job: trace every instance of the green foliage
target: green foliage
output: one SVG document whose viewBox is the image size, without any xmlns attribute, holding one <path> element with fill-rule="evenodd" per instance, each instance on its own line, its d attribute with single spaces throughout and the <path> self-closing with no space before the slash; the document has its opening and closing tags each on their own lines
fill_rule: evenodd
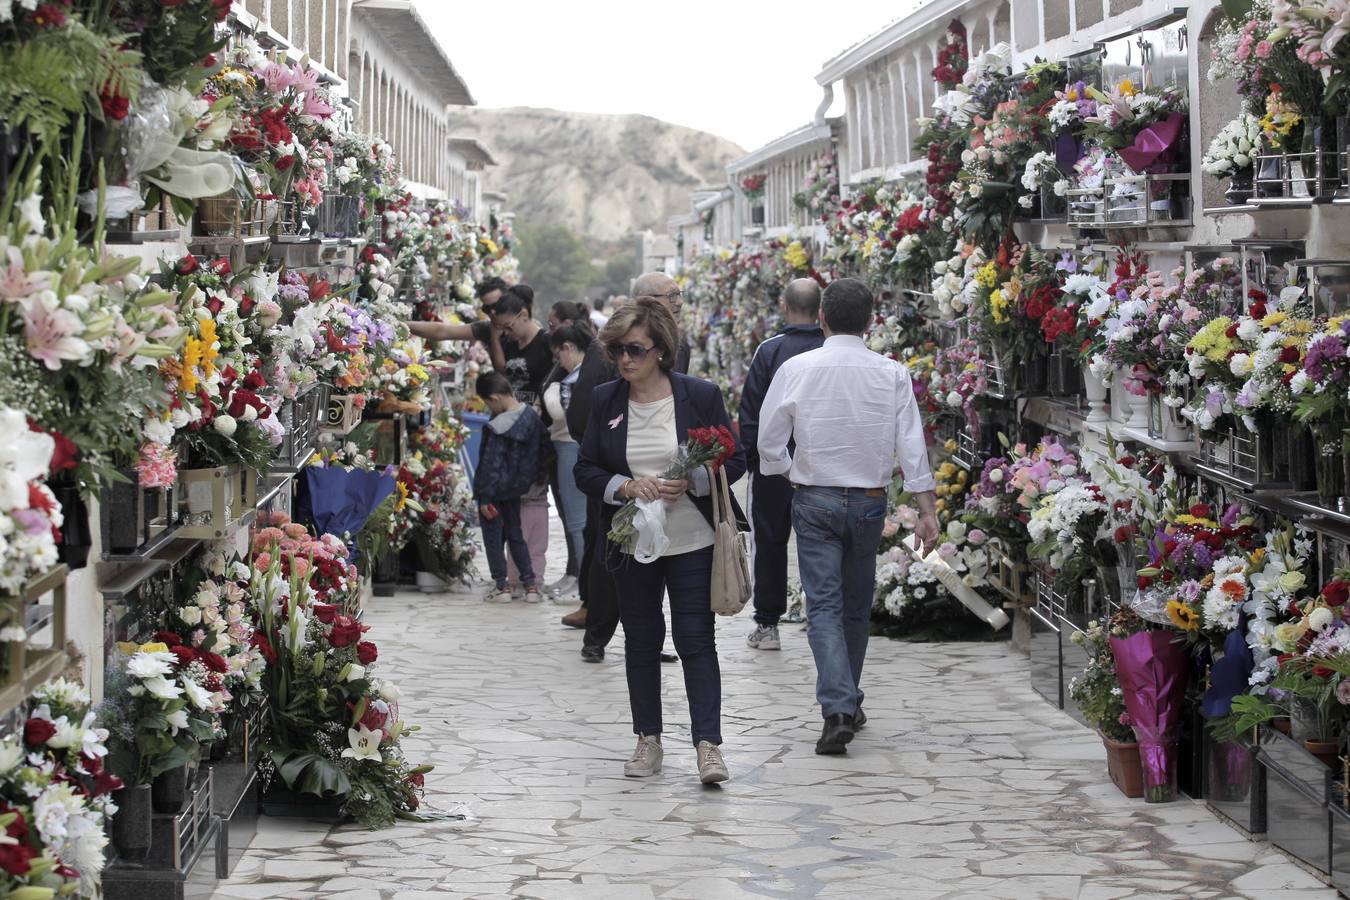
<svg viewBox="0 0 1350 900">
<path fill-rule="evenodd" d="M 288 788 L 294 791 L 312 794 L 321 797 L 346 795 L 351 791 L 352 783 L 336 764 L 326 758 L 315 753 L 297 750 L 275 750 L 271 755 L 279 775 Z"/>
<path fill-rule="evenodd" d="M 122 48 L 126 40 L 124 35 L 98 35 L 75 19 L 65 27 L 40 30 L 26 42 L 0 45 L 0 116 L 12 129 L 25 126 L 36 136 L 52 136 L 67 128 L 73 118 L 86 111 L 101 118 L 100 91 L 105 90 L 135 99 L 141 82 L 128 76 L 140 61 L 140 54 Z"/>
<path fill-rule="evenodd" d="M 1111 634 L 1104 622 L 1093 623 L 1087 632 L 1075 632 L 1073 639 L 1088 653 L 1089 661 L 1084 670 L 1071 680 L 1069 693 L 1082 712 L 1088 724 L 1108 738 L 1120 742 L 1131 742 L 1135 740 L 1132 728 L 1122 722 L 1126 710 L 1109 641 Z"/>
<path fill-rule="evenodd" d="M 590 253 L 581 237 L 565 224 L 521 222 L 517 223 L 516 230 L 519 237 L 518 255 L 522 279 L 536 289 L 536 317 L 543 319 L 547 309 L 542 305 L 565 299 L 572 300 L 582 297 L 596 279 Z"/>
</svg>

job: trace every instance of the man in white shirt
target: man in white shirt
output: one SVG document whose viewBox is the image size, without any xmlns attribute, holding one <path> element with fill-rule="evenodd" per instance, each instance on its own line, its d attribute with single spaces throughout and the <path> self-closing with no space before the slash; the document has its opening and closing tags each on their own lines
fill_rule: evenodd
<svg viewBox="0 0 1350 900">
<path fill-rule="evenodd" d="M 808 609 L 808 638 L 818 670 L 817 693 L 825 723 L 815 751 L 820 754 L 843 754 L 855 731 L 865 723 L 860 685 L 875 585 L 876 555 L 887 510 L 886 489 L 896 471 L 902 471 L 921 513 L 915 532 L 926 548 L 935 546 L 938 534 L 935 488 L 918 408 L 906 367 L 868 349 L 862 338 L 873 318 L 873 295 L 862 280 L 847 277 L 829 284 L 822 297 L 821 321 L 826 337 L 823 347 L 788 359 L 775 375 L 763 403 L 758 442 L 761 474 L 787 474 L 795 489 L 792 518 L 797 540 L 800 573 Z M 789 440 L 795 441 L 795 451 L 789 454 Z"/>
</svg>

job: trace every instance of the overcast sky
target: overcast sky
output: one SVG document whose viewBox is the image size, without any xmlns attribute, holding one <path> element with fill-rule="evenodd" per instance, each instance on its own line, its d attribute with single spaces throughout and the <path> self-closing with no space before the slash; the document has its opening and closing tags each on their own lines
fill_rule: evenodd
<svg viewBox="0 0 1350 900">
<path fill-rule="evenodd" d="M 594 113 L 640 113 L 721 135 L 751 150 L 810 121 L 822 94 L 814 79 L 825 61 L 888 24 L 917 4 L 912 0 L 835 0 L 825 3 L 802 0 L 634 0 L 514 0 L 506 3 L 414 0 L 481 107 L 532 106 Z M 836 97 L 835 114 L 842 113 L 842 100 Z"/>
</svg>

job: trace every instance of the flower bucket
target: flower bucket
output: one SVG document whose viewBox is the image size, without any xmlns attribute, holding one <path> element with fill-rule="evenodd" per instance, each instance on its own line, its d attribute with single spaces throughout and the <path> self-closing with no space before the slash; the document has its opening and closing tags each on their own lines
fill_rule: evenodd
<svg viewBox="0 0 1350 900">
<path fill-rule="evenodd" d="M 1326 508 L 1345 512 L 1350 506 L 1350 502 L 1347 498 L 1347 461 L 1345 456 L 1347 445 L 1344 423 L 1336 421 L 1314 423 L 1311 427 L 1313 436 L 1316 485 L 1319 503 Z"/>
<path fill-rule="evenodd" d="M 168 770 L 155 777 L 151 786 L 151 798 L 154 811 L 161 814 L 178 814 L 187 803 L 196 770 L 195 766 L 184 765 Z"/>
<path fill-rule="evenodd" d="M 79 485 L 68 473 L 62 473 L 48 481 L 48 486 L 62 509 L 64 519 L 61 529 L 61 538 L 57 546 L 59 562 L 74 570 L 83 569 L 87 564 L 92 545 L 92 535 L 89 509 Z"/>
<path fill-rule="evenodd" d="M 119 858 L 130 861 L 144 860 L 149 854 L 151 843 L 152 802 L 152 786 L 147 784 L 127 786 L 114 792 L 113 798 L 118 810 L 111 823 L 111 839 Z"/>
<path fill-rule="evenodd" d="M 1171 443 L 1183 443 L 1191 440 L 1191 427 L 1189 422 L 1181 416 L 1178 409 L 1168 405 L 1160 393 L 1151 392 L 1147 398 L 1148 408 L 1148 433 L 1150 438 Z M 1136 402 L 1141 398 L 1135 398 Z"/>
<path fill-rule="evenodd" d="M 1141 798 L 1144 793 L 1143 773 L 1140 759 L 1139 744 L 1134 742 L 1117 742 L 1102 734 L 1101 737 L 1106 751 L 1108 773 L 1114 785 L 1128 798 Z"/>
</svg>

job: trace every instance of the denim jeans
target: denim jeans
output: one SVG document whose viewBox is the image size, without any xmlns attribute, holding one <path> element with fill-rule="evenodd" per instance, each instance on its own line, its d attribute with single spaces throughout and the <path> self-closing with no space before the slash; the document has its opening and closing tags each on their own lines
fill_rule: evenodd
<svg viewBox="0 0 1350 900">
<path fill-rule="evenodd" d="M 787 478 L 775 475 L 767 476 L 754 472 L 750 475 L 749 512 L 752 529 L 754 621 L 760 626 L 775 627 L 786 611 L 788 582 L 788 547 L 792 526 L 793 487 Z"/>
<path fill-rule="evenodd" d="M 522 582 L 527 588 L 536 585 L 536 577 L 531 562 L 529 548 L 523 536 L 520 498 L 491 501 L 498 511 L 498 516 L 491 520 L 480 517 L 481 530 L 490 572 L 497 588 L 501 589 L 507 585 L 508 571 L 505 546 L 509 545 L 512 559 L 520 573 Z"/>
<path fill-rule="evenodd" d="M 579 453 L 579 445 L 575 442 L 554 442 L 554 447 L 557 459 L 556 474 L 558 485 L 559 512 L 569 544 L 579 556 L 583 551 L 585 526 L 587 518 L 587 499 L 577 486 L 573 472 Z"/>
<path fill-rule="evenodd" d="M 886 510 L 886 497 L 867 497 L 862 489 L 806 486 L 797 488 L 792 505 L 801 580 L 806 598 L 809 642 L 818 671 L 817 696 L 823 715 L 853 714 L 862 703 L 861 674 L 868 644 L 870 617 L 874 597 L 876 561 Z"/>
<path fill-rule="evenodd" d="M 710 585 L 713 552 L 711 547 L 661 558 L 644 565 L 625 553 L 614 576 L 625 639 L 625 663 L 635 734 L 653 735 L 662 733 L 661 670 L 660 656 L 666 631 L 662 605 L 663 593 L 669 592 L 674 646 L 681 660 L 690 712 L 692 741 L 695 746 L 703 740 L 720 745 L 720 668 L 715 644 L 714 617 L 710 604 Z"/>
</svg>

